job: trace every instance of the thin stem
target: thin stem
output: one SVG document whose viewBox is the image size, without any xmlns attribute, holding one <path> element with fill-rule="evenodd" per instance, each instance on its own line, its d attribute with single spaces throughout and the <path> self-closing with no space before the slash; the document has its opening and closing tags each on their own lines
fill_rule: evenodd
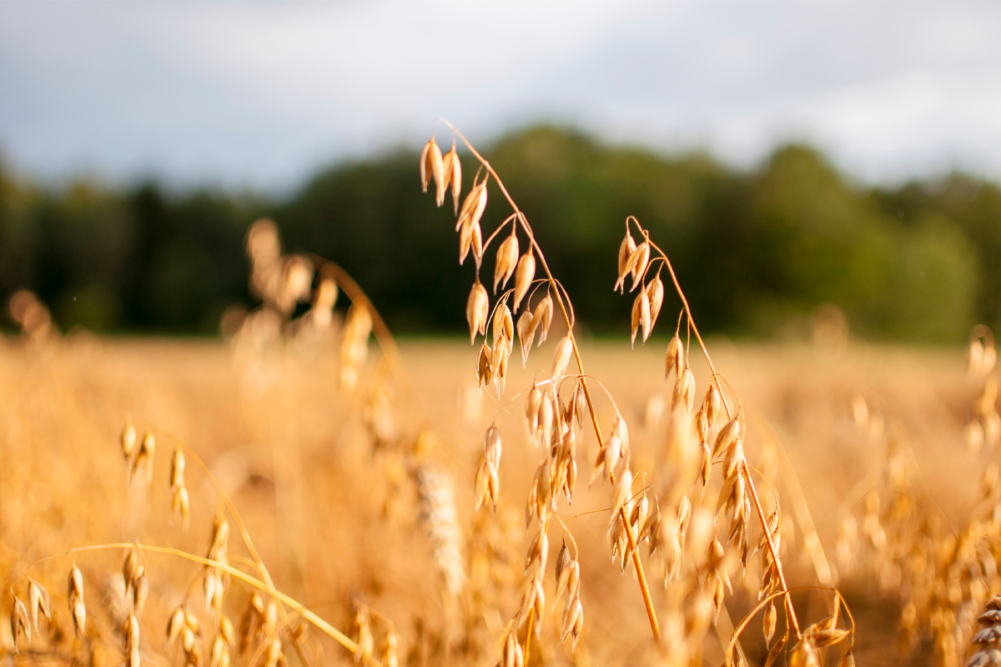
<svg viewBox="0 0 1001 667">
<path fill-rule="evenodd" d="M 568 331 L 567 335 L 571 342 L 574 355 L 581 376 L 586 375 L 573 329 L 573 323 L 564 300 L 560 286 L 553 276 L 541 248 L 535 238 L 534 233 L 527 219 L 520 210 L 491 164 L 476 150 L 461 132 L 447 121 L 441 120 L 451 128 L 494 180 L 506 200 L 516 214 L 524 232 L 529 239 L 530 247 L 534 249 L 548 281 L 552 285 L 555 296 Z M 636 572 L 653 636 L 658 643 L 661 635 L 658 622 L 638 551 L 636 547 L 636 539 L 624 507 L 620 511 L 620 517 L 623 523 L 632 555 L 633 564 Z M 581 381 L 596 437 L 602 450 L 605 446 L 586 378 L 582 376 Z M 613 472 L 610 480 L 615 483 Z"/>
</svg>

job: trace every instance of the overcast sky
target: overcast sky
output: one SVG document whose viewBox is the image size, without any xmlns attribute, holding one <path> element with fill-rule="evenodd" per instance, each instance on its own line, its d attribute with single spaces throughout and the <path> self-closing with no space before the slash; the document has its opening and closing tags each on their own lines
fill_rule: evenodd
<svg viewBox="0 0 1001 667">
<path fill-rule="evenodd" d="M 122 183 L 152 174 L 184 186 L 201 182 L 288 192 L 320 165 L 426 141 L 433 117 L 448 117 L 480 145 L 512 128 L 540 120 L 569 122 L 609 138 L 668 151 L 702 147 L 739 166 L 755 165 L 778 141 L 806 139 L 827 150 L 837 164 L 864 180 L 894 181 L 960 167 L 1001 180 L 1001 3 L 833 2 L 692 2 L 486 1 L 410 2 L 273 3 L 0 3 L 0 154 L 25 174 L 58 180 L 85 171 Z"/>
</svg>

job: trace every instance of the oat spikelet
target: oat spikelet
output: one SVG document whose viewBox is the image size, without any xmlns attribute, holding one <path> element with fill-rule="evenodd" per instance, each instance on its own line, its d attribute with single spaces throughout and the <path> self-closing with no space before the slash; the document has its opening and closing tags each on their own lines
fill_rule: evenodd
<svg viewBox="0 0 1001 667">
<path fill-rule="evenodd" d="M 125 459 L 129 460 L 135 449 L 137 441 L 137 434 L 130 415 L 128 416 L 122 430 L 121 437 L 121 447 Z"/>
<path fill-rule="evenodd" d="M 84 604 L 84 586 L 82 572 L 74 565 L 68 577 L 68 600 L 75 631 L 78 638 L 82 637 L 84 633 L 86 624 L 86 608 Z"/>
<path fill-rule="evenodd" d="M 10 615 L 10 623 L 11 633 L 14 645 L 15 653 L 19 653 L 18 646 L 18 639 L 23 635 L 30 643 L 31 639 L 31 627 L 27 610 L 23 602 L 14 595 Z"/>
<path fill-rule="evenodd" d="M 442 190 L 443 180 L 443 158 L 440 150 L 432 134 L 432 137 L 422 150 L 420 161 L 420 170 L 423 192 L 427 192 L 428 185 L 433 177 L 439 190 Z M 440 206 L 444 197 L 443 192 L 439 198 L 438 205 Z"/>
<path fill-rule="evenodd" d="M 470 331 L 470 338 L 471 344 L 474 342 L 477 334 L 485 335 L 487 320 L 489 316 L 489 299 L 486 290 L 482 284 L 477 280 L 474 284 L 467 300 L 466 316 Z"/>
<path fill-rule="evenodd" d="M 46 589 L 33 579 L 29 577 L 28 582 L 28 604 L 34 629 L 38 632 L 38 620 L 39 610 L 47 618 L 51 621 L 50 598 Z"/>
<path fill-rule="evenodd" d="M 676 371 L 680 375 L 684 367 L 684 347 L 680 337 L 676 334 L 670 341 L 666 353 L 666 363 L 665 380 L 669 379 L 672 371 Z"/>
<path fill-rule="evenodd" d="M 132 476 L 133 481 L 138 474 L 143 473 L 146 483 L 149 484 L 152 478 L 152 470 L 156 444 L 154 434 L 150 431 L 146 431 L 133 465 Z"/>
<path fill-rule="evenodd" d="M 527 293 L 534 279 L 536 262 L 531 247 L 522 256 L 519 261 L 516 269 L 515 278 L 515 290 L 513 310 L 516 313 L 520 304 Z"/>
<path fill-rule="evenodd" d="M 443 580 L 445 591 L 452 596 L 459 596 L 464 586 L 466 577 L 461 547 L 463 537 L 456 510 L 451 484 L 445 476 L 427 465 L 422 465 L 415 471 L 420 509 L 420 518 L 426 529 L 431 547 L 433 561 Z"/>
<path fill-rule="evenodd" d="M 451 191 L 454 207 L 454 213 L 458 216 L 459 198 L 461 193 L 462 181 L 462 174 L 461 161 L 456 151 L 455 143 L 453 142 L 452 149 L 443 157 L 443 173 L 445 182 L 451 186 Z"/>
<path fill-rule="evenodd" d="M 516 233 L 513 233 L 499 246 L 496 257 L 493 287 L 495 294 L 499 283 L 504 287 L 514 273 L 518 263 L 519 255 L 519 246 Z"/>
</svg>

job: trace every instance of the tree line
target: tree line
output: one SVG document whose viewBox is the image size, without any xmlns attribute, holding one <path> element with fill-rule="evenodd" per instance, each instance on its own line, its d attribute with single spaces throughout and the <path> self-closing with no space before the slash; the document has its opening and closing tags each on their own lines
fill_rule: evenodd
<svg viewBox="0 0 1001 667">
<path fill-rule="evenodd" d="M 627 331 L 631 300 L 612 292 L 626 215 L 635 215 L 672 259 L 699 322 L 710 331 L 735 336 L 764 337 L 802 332 L 822 304 L 836 305 L 856 335 L 875 340 L 962 342 L 973 323 L 1001 326 L 1001 187 L 962 173 L 891 187 L 865 187 L 840 174 L 817 150 L 799 144 L 780 147 L 755 169 L 739 172 L 702 153 L 667 156 L 638 148 L 606 145 L 582 133 L 555 127 L 534 127 L 499 139 L 486 154 L 531 222 L 552 267 L 574 299 L 580 324 L 597 335 Z M 365 161 L 339 164 L 317 174 L 293 195 L 280 199 L 205 189 L 177 195 L 152 181 L 118 190 L 83 180 L 58 189 L 23 181 L 0 167 L 0 298 L 29 287 L 47 304 L 61 329 L 81 326 L 102 333 L 212 334 L 229 304 L 251 305 L 243 235 L 254 220 L 265 215 L 277 221 L 287 250 L 313 252 L 338 262 L 359 280 L 395 332 L 410 334 L 461 334 L 465 300 L 474 275 L 470 261 L 459 267 L 451 204 L 436 209 L 432 198 L 421 193 L 415 152 L 401 151 Z M 482 228 L 487 233 L 509 213 L 493 185 Z M 488 252 L 483 272 L 492 272 L 493 254 Z M 467 182 L 475 163 L 465 158 Z"/>
</svg>

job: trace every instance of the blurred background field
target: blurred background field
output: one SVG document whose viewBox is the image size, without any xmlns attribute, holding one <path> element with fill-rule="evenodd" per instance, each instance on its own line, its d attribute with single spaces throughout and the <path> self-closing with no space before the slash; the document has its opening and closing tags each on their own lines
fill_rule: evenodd
<svg viewBox="0 0 1001 667">
<path fill-rule="evenodd" d="M 149 427 L 182 439 L 199 453 L 238 508 L 279 587 L 342 628 L 351 626 L 351 601 L 359 599 L 395 620 L 413 665 L 434 657 L 451 612 L 442 606 L 434 564 L 414 507 L 413 489 L 389 484 L 392 458 L 374 453 L 358 408 L 370 386 L 348 400 L 336 391 L 337 359 L 334 347 L 289 347 L 251 367 L 235 359 L 230 348 L 222 343 L 150 339 L 103 339 L 80 333 L 59 344 L 31 345 L 8 338 L 0 348 L 4 486 L 0 509 L 4 571 L 15 572 L 32 560 L 88 543 L 130 541 L 140 531 L 147 542 L 201 552 L 218 502 L 215 491 L 190 464 L 191 528 L 168 524 L 167 460 L 173 441 L 160 434 L 156 473 L 149 493 L 142 484 L 130 486 L 117 440 L 124 415 L 131 415 L 140 431 Z M 979 500 L 979 477 L 986 455 L 970 452 L 962 435 L 978 387 L 967 378 L 961 353 L 868 345 L 738 345 L 711 339 L 715 362 L 742 398 L 752 424 L 747 445 L 749 460 L 762 467 L 777 444 L 795 471 L 831 568 L 838 569 L 835 546 L 839 524 L 879 482 L 886 443 L 859 426 L 851 405 L 860 395 L 913 452 L 917 498 L 958 527 Z M 509 391 L 501 403 L 475 389 L 472 351 L 466 343 L 404 342 L 400 350 L 414 394 L 401 390 L 394 400 L 394 418 L 406 443 L 421 429 L 432 427 L 438 438 L 426 456 L 453 481 L 460 523 L 466 531 L 490 514 L 472 512 L 472 482 L 486 425 L 497 423 L 505 434 L 501 509 L 497 520 L 504 528 L 516 563 L 525 538 L 521 504 L 539 451 L 527 444 L 521 396 Z M 586 476 L 566 517 L 570 525 L 585 554 L 582 561 L 590 624 L 577 664 L 628 664 L 646 654 L 648 637 L 632 577 L 607 561 L 606 514 L 583 514 L 607 503 L 605 489 L 586 490 Z M 662 346 L 653 342 L 640 350 L 605 342 L 584 345 L 588 369 L 614 396 L 632 428 L 637 470 L 654 471 L 671 391 L 662 380 Z M 855 655 L 862 664 L 900 664 L 895 648 L 900 590 L 879 590 L 863 565 L 857 572 L 844 572 L 839 585 L 860 622 Z M 198 567 L 145 557 L 156 595 L 144 617 L 152 659 L 159 660 L 161 625 Z M 782 532 L 789 576 L 800 584 L 817 580 L 800 528 L 792 524 Z M 77 557 L 89 580 L 104 582 L 100 598 L 111 600 L 119 555 Z M 740 583 L 727 608 L 735 619 L 746 611 L 756 592 L 740 592 Z M 596 446 L 592 435 L 581 440 L 582 476 L 588 475 Z M 797 604 L 806 619 L 823 610 L 821 601 L 800 593 Z M 532 373 L 513 364 L 508 386 L 527 386 Z M 65 564 L 57 561 L 34 575 L 59 577 Z M 600 420 L 612 419 L 611 405 L 601 398 Z M 496 603 L 505 616 L 517 600 L 501 598 Z M 500 616 L 484 621 L 493 634 L 503 625 Z M 330 644 L 325 662 L 347 654 Z M 238 610 L 246 593 L 234 592 L 229 603 Z M 95 607 L 99 624 L 115 607 Z M 745 641 L 752 656 L 761 650 L 754 636 Z M 711 646 L 706 655 L 709 664 L 722 658 Z M 468 551 L 470 577 L 476 577 L 475 557 Z M 700 384 L 706 369 L 696 367 Z"/>
</svg>

